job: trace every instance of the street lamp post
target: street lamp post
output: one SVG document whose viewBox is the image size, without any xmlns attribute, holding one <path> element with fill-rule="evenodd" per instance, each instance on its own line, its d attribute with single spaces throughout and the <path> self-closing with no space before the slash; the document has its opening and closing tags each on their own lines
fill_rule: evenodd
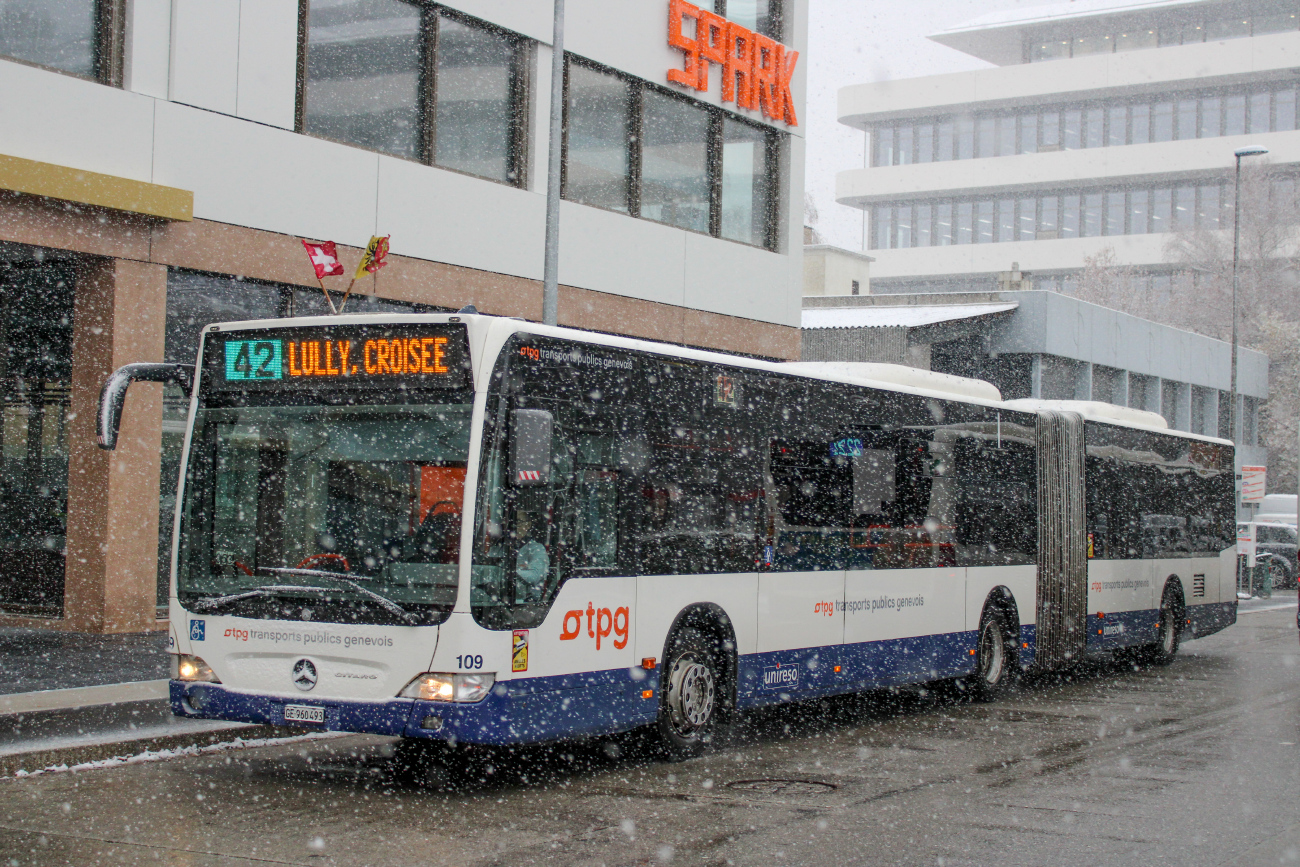
<svg viewBox="0 0 1300 867">
<path fill-rule="evenodd" d="M 559 249 L 561 178 L 561 150 L 563 126 L 564 70 L 564 0 L 553 0 L 553 45 L 549 129 L 547 194 L 546 207 L 543 287 L 543 324 L 558 325 L 558 255 Z"/>
<path fill-rule="evenodd" d="M 1237 443 L 1238 408 L 1238 291 L 1239 279 L 1238 274 L 1240 229 L 1240 193 L 1241 161 L 1243 157 L 1264 155 L 1268 153 L 1268 149 L 1261 146 L 1252 145 L 1239 148 L 1234 151 L 1235 163 L 1233 258 L 1232 273 L 1232 301 L 1230 395 L 1229 439 Z"/>
</svg>

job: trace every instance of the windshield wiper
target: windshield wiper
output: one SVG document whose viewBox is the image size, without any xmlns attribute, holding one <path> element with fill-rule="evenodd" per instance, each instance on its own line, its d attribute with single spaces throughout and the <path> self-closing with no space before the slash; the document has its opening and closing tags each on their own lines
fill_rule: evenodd
<svg viewBox="0 0 1300 867">
<path fill-rule="evenodd" d="M 208 597 L 197 600 L 190 607 L 195 611 L 211 611 L 230 603 L 246 599 L 270 596 L 278 596 L 285 593 L 299 591 L 322 593 L 329 593 L 332 588 L 318 587 L 306 585 L 266 585 L 248 590 L 217 597 Z"/>
<path fill-rule="evenodd" d="M 395 602 L 359 584 L 358 580 L 374 580 L 366 577 L 320 570 L 286 568 L 280 567 L 259 567 L 260 571 L 278 574 L 298 575 L 324 578 L 346 585 L 376 602 L 387 611 L 402 619 L 409 625 L 418 625 L 419 619 L 412 613 L 403 608 Z"/>
</svg>

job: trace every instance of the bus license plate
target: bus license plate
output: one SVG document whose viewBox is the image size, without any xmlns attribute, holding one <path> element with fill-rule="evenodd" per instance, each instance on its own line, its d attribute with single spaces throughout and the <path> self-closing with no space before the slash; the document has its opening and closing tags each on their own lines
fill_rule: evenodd
<svg viewBox="0 0 1300 867">
<path fill-rule="evenodd" d="M 325 707 L 312 706 L 284 705 L 284 718 L 286 722 L 298 722 L 325 723 Z"/>
</svg>

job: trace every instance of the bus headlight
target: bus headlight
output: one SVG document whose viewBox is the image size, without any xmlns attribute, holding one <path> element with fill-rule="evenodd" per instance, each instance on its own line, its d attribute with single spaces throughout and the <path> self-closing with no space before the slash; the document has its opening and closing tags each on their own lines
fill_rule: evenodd
<svg viewBox="0 0 1300 867">
<path fill-rule="evenodd" d="M 425 673 L 412 680 L 399 695 L 429 701 L 478 702 L 485 698 L 494 684 L 495 676 L 489 673 L 461 674 L 449 673 Z"/>
<path fill-rule="evenodd" d="M 221 682 L 209 665 L 199 657 L 185 654 L 171 656 L 172 678 L 178 680 L 186 682 L 196 682 L 217 683 Z"/>
</svg>

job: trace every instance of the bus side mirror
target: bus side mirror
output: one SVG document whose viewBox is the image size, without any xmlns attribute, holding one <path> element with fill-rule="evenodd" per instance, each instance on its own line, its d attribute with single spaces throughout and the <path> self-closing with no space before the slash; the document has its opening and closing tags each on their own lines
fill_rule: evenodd
<svg viewBox="0 0 1300 867">
<path fill-rule="evenodd" d="M 539 486 L 547 484 L 550 479 L 553 431 L 553 418 L 550 412 L 537 409 L 519 409 L 512 412 L 510 418 L 510 449 L 509 476 L 511 483 L 517 487 Z"/>
<path fill-rule="evenodd" d="M 97 444 L 102 449 L 113 450 L 116 445 L 126 393 L 131 383 L 136 381 L 157 382 L 178 386 L 184 390 L 187 396 L 191 396 L 195 369 L 193 365 L 152 363 L 137 363 L 123 366 L 112 373 L 104 384 L 100 397 L 97 422 Z"/>
</svg>

